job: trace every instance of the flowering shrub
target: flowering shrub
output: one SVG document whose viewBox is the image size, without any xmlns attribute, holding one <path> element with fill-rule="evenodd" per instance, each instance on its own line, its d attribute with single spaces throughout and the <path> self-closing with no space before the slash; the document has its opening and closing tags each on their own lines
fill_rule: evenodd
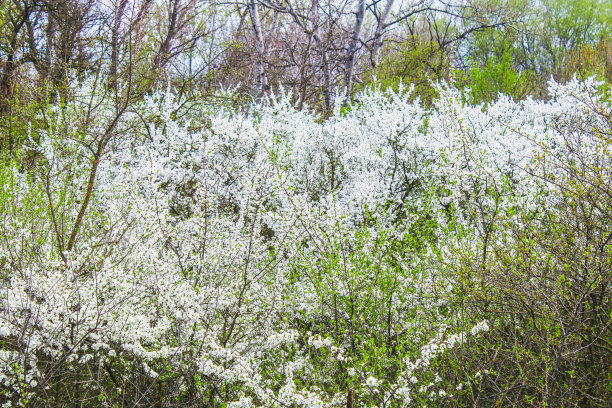
<svg viewBox="0 0 612 408">
<path fill-rule="evenodd" d="M 46 130 L 32 144 L 38 167 L 31 173 L 7 164 L 1 170 L 0 313 L 0 401 L 6 406 L 44 405 L 61 406 L 80 400 L 86 405 L 276 407 L 328 407 L 345 405 L 347 389 L 354 389 L 358 406 L 462 405 L 462 401 L 497 401 L 516 386 L 508 376 L 507 390 L 496 389 L 495 374 L 478 360 L 484 355 L 500 373 L 508 362 L 497 352 L 511 349 L 502 331 L 509 329 L 526 336 L 546 323 L 567 326 L 552 313 L 563 288 L 579 283 L 569 272 L 561 281 L 520 281 L 536 292 L 529 305 L 551 313 L 517 321 L 507 297 L 517 300 L 527 293 L 517 284 L 515 296 L 508 288 L 509 280 L 539 277 L 521 274 L 532 265 L 562 265 L 531 233 L 545 230 L 585 202 L 598 237 L 610 239 L 601 217 L 609 217 L 609 178 L 609 116 L 600 114 L 606 105 L 595 96 L 595 83 L 562 85 L 550 83 L 551 101 L 514 101 L 504 97 L 487 107 L 465 105 L 463 93 L 440 85 L 434 109 L 425 110 L 401 89 L 398 93 L 372 90 L 361 95 L 359 104 L 322 122 L 308 111 L 297 111 L 283 95 L 244 113 L 187 104 L 171 92 L 161 92 L 120 112 L 112 101 L 83 99 L 96 93 L 84 86 L 66 107 L 49 110 Z M 600 289 L 583 294 L 602 296 L 594 326 L 610 330 L 605 313 L 610 287 L 589 272 Z M 561 382 L 526 394 L 543 402 L 560 398 Z M 558 360 L 567 351 L 561 346 L 545 364 L 556 364 L 557 382 L 568 375 Z M 610 260 L 607 242 L 600 249 L 600 265 Z M 580 344 L 580 337 L 570 333 L 555 336 Z M 582 237 L 565 244 L 576 249 Z M 564 228 L 551 233 L 561 241 Z"/>
</svg>

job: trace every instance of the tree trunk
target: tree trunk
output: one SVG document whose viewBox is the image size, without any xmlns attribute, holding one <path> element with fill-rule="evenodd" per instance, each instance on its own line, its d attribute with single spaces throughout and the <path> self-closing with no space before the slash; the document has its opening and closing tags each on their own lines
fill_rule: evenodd
<svg viewBox="0 0 612 408">
<path fill-rule="evenodd" d="M 249 0 L 248 7 L 252 25 L 255 35 L 255 46 L 257 54 L 255 60 L 255 75 L 254 94 L 258 97 L 264 94 L 265 82 L 264 57 L 264 46 L 263 35 L 259 16 L 257 8 L 256 0 Z"/>
<path fill-rule="evenodd" d="M 344 102 L 346 103 L 350 98 L 352 90 L 354 68 L 357 43 L 359 41 L 365 12 L 365 0 L 358 0 L 355 23 L 347 51 L 345 66 Z"/>
<path fill-rule="evenodd" d="M 377 27 L 374 36 L 374 40 L 370 58 L 371 63 L 372 67 L 376 67 L 378 63 L 378 54 L 383 44 L 384 31 L 386 28 L 386 22 L 394 3 L 394 0 L 387 0 L 386 4 L 380 17 L 378 21 Z"/>
<path fill-rule="evenodd" d="M 114 11 L 114 18 L 111 39 L 111 45 L 112 47 L 111 54 L 110 77 L 109 88 L 115 92 L 115 97 L 117 97 L 118 73 L 120 40 L 119 42 L 121 23 L 127 2 L 127 0 L 120 0 L 118 7 Z"/>
<path fill-rule="evenodd" d="M 331 72 L 327 53 L 327 49 L 323 43 L 320 36 L 319 13 L 319 0 L 313 0 L 309 15 L 309 19 L 312 24 L 312 28 L 313 38 L 317 47 L 321 54 L 321 67 L 323 79 L 322 93 L 323 97 L 323 111 L 326 116 L 331 112 L 332 99 L 331 98 Z"/>
<path fill-rule="evenodd" d="M 323 106 L 325 115 L 330 114 L 332 109 L 331 84 L 331 73 L 326 49 L 322 49 L 322 59 L 323 81 L 323 87 L 322 91 L 323 95 Z"/>
<path fill-rule="evenodd" d="M 164 38 L 154 59 L 153 65 L 155 70 L 159 72 L 168 61 L 172 42 L 177 34 L 178 15 L 181 7 L 181 0 L 172 0 L 169 5 L 168 26 L 168 30 Z"/>
</svg>

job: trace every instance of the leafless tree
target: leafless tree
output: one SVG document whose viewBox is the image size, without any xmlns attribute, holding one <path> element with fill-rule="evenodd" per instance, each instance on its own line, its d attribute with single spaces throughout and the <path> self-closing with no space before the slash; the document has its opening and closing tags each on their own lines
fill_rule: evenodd
<svg viewBox="0 0 612 408">
<path fill-rule="evenodd" d="M 381 51 L 388 41 L 405 41 L 405 32 L 409 32 L 411 36 L 421 35 L 424 41 L 434 42 L 446 54 L 452 50 L 451 45 L 476 31 L 505 24 L 504 15 L 493 8 L 480 8 L 476 2 L 437 2 L 430 0 L 398 3 L 394 0 L 348 0 L 334 1 L 308 0 L 250 0 L 246 3 L 236 3 L 236 8 L 251 19 L 251 32 L 246 32 L 243 24 L 238 24 L 238 29 L 245 31 L 239 37 L 248 47 L 241 50 L 252 55 L 244 58 L 252 62 L 246 65 L 254 73 L 253 86 L 256 94 L 261 94 L 266 88 L 282 86 L 293 90 L 299 108 L 306 102 L 318 104 L 323 112 L 330 112 L 334 101 L 335 89 L 340 89 L 339 96 L 346 101 L 351 99 L 355 82 L 361 82 L 362 73 L 378 65 Z M 414 30 L 417 25 L 424 28 L 418 35 Z M 239 63 L 235 58 L 232 64 L 235 69 Z"/>
</svg>

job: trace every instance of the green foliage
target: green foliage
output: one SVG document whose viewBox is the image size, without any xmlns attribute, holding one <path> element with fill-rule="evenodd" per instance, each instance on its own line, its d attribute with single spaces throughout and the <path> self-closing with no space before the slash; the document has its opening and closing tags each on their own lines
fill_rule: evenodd
<svg viewBox="0 0 612 408">
<path fill-rule="evenodd" d="M 418 260 L 424 257 L 428 241 L 432 240 L 434 235 L 424 219 L 399 239 L 375 227 L 361 229 L 352 236 L 346 236 L 341 226 L 326 233 L 325 245 L 309 265 L 305 260 L 296 265 L 295 283 L 305 279 L 312 282 L 317 289 L 316 304 L 321 304 L 314 315 L 305 311 L 300 315 L 289 316 L 286 324 L 298 331 L 300 338 L 306 339 L 313 335 L 331 341 L 331 348 L 317 348 L 304 340 L 301 347 L 308 349 L 313 366 L 300 372 L 298 383 L 306 384 L 321 378 L 334 378 L 325 391 L 331 394 L 353 388 L 364 406 L 381 405 L 387 396 L 362 385 L 369 376 L 382 381 L 381 390 L 386 389 L 396 381 L 408 361 L 415 361 L 420 357 L 418 343 L 425 343 L 441 329 L 440 309 L 431 306 L 436 300 L 429 298 L 419 299 L 420 288 L 414 283 L 428 279 L 428 271 Z M 415 371 L 419 384 L 437 383 L 431 370 Z M 428 401 L 424 392 L 418 390 L 415 382 L 414 399 L 425 405 Z M 286 352 L 278 358 L 290 359 L 297 349 Z M 272 376 L 279 383 L 283 383 L 283 373 L 277 373 Z M 398 315 L 398 303 L 405 306 Z M 428 321 L 430 325 L 424 326 L 422 321 Z M 340 356 L 336 350 L 344 350 Z"/>
<path fill-rule="evenodd" d="M 544 27 L 544 32 L 548 47 L 556 47 L 567 50 L 574 49 L 582 45 L 593 44 L 603 35 L 610 32 L 612 25 L 612 3 L 607 0 L 546 0 L 542 2 L 541 9 L 545 22 Z M 559 45 L 553 44 L 552 38 L 559 39 Z"/>
<path fill-rule="evenodd" d="M 33 164 L 33 159 L 32 152 L 23 151 L 23 147 L 29 145 L 31 141 L 38 141 L 40 131 L 46 128 L 46 121 L 42 113 L 50 106 L 50 101 L 44 98 L 40 98 L 27 94 L 25 90 L 18 89 L 15 96 L 10 99 L 5 99 L 2 104 L 4 110 L 0 115 L 0 156 L 7 158 L 20 158 L 24 164 L 29 166 Z"/>
<path fill-rule="evenodd" d="M 462 84 L 469 89 L 470 103 L 486 103 L 496 100 L 499 94 L 507 95 L 516 100 L 522 99 L 533 89 L 534 73 L 527 71 L 520 72 L 513 67 L 513 59 L 510 48 L 504 47 L 500 57 L 494 54 L 488 57 L 482 66 L 476 66 L 464 72 L 458 71 L 457 73 L 459 85 Z"/>
<path fill-rule="evenodd" d="M 397 92 L 401 86 L 413 85 L 415 90 L 410 97 L 418 97 L 427 104 L 431 103 L 437 96 L 433 83 L 440 80 L 448 79 L 450 70 L 450 62 L 446 53 L 436 43 L 423 41 L 417 38 L 413 38 L 403 42 L 394 48 L 383 50 L 384 55 L 379 64 L 368 72 L 365 84 L 375 82 L 385 88 L 390 88 Z"/>
</svg>

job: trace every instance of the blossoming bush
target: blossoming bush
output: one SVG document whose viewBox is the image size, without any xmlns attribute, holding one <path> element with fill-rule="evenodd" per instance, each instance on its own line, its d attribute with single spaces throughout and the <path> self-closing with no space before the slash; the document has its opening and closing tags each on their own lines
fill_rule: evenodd
<svg viewBox="0 0 612 408">
<path fill-rule="evenodd" d="M 610 391 L 610 380 L 602 378 L 610 353 L 610 170 L 608 105 L 597 97 L 595 83 L 550 84 L 551 100 L 515 102 L 503 97 L 488 107 L 465 105 L 462 92 L 440 85 L 434 108 L 425 110 L 402 89 L 395 93 L 374 89 L 361 95 L 360 102 L 322 122 L 313 113 L 295 110 L 283 95 L 243 113 L 182 100 L 171 92 L 160 92 L 123 109 L 86 86 L 76 88 L 69 104 L 46 112 L 47 125 L 31 142 L 37 168 L 27 172 L 10 163 L 1 168 L 0 275 L 0 401 L 6 406 L 64 406 L 74 402 L 86 406 L 332 407 L 346 405 L 347 391 L 353 388 L 357 407 L 436 406 L 535 404 L 554 406 L 578 399 L 601 402 Z"/>
</svg>

